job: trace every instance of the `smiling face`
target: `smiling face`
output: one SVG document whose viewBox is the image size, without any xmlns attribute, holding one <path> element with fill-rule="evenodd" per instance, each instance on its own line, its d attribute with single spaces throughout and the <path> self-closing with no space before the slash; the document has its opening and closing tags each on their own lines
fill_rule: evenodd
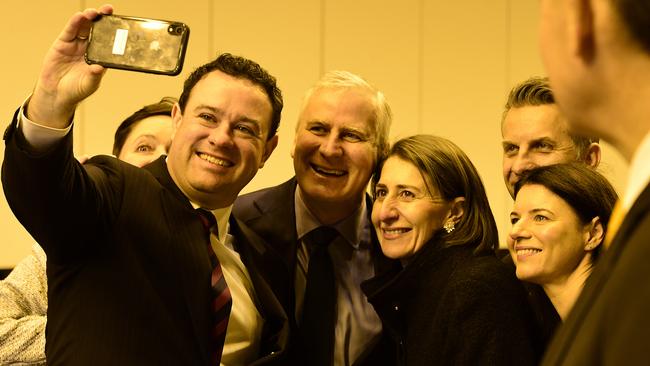
<svg viewBox="0 0 650 366">
<path fill-rule="evenodd" d="M 441 229 L 444 223 L 451 216 L 451 204 L 440 197 L 437 191 L 429 193 L 422 175 L 414 165 L 396 156 L 391 156 L 385 162 L 382 169 L 380 178 L 375 189 L 375 200 L 371 217 L 383 252 L 387 257 L 395 259 L 408 259 L 421 249 L 433 236 L 435 232 Z"/>
<path fill-rule="evenodd" d="M 510 252 L 516 266 L 516 274 L 519 279 L 543 285 L 563 282 L 579 267 L 588 252 L 586 248 L 589 240 L 590 225 L 581 223 L 573 208 L 558 196 L 543 186 L 535 184 L 527 184 L 522 187 L 517 195 L 511 215 L 512 229 L 507 239 Z"/>
<path fill-rule="evenodd" d="M 254 176 L 264 163 L 277 144 L 277 135 L 267 141 L 271 120 L 271 105 L 269 99 L 262 89 L 248 80 L 236 78 L 219 71 L 213 71 L 203 77 L 192 90 L 183 113 L 176 104 L 172 112 L 175 130 L 168 158 L 168 167 L 172 178 L 189 199 L 205 208 L 211 209 L 225 207 L 232 203 L 240 191 Z"/>
<path fill-rule="evenodd" d="M 339 204 L 342 210 L 359 206 L 376 163 L 377 150 L 374 142 L 376 138 L 375 127 L 375 109 L 371 93 L 356 89 L 318 89 L 312 94 L 300 116 L 292 153 L 296 177 L 305 203 L 310 206 Z"/>
<path fill-rule="evenodd" d="M 119 159 L 136 166 L 141 167 L 151 162 L 162 155 L 167 154 L 171 142 L 172 128 L 172 118 L 167 115 L 158 115 L 145 118 L 135 123 L 125 140 L 118 157 Z"/>
<path fill-rule="evenodd" d="M 526 172 L 535 167 L 574 161 L 577 159 L 578 154 L 565 122 L 560 116 L 557 106 L 552 104 L 518 107 L 509 110 L 502 125 L 503 166 L 503 177 L 509 192 L 514 198 L 514 186 Z"/>
</svg>

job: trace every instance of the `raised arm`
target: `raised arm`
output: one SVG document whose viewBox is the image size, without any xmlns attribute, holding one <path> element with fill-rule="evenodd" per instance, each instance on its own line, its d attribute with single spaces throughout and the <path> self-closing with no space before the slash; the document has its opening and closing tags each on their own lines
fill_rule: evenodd
<svg viewBox="0 0 650 366">
<path fill-rule="evenodd" d="M 45 57 L 42 70 L 27 108 L 27 118 L 44 126 L 55 128 L 64 128 L 69 125 L 77 104 L 97 90 L 105 71 L 101 65 L 89 65 L 84 62 L 84 55 L 87 45 L 87 40 L 93 20 L 100 14 L 112 14 L 113 8 L 109 5 L 104 5 L 98 9 L 90 8 L 73 15 L 52 45 Z"/>
</svg>

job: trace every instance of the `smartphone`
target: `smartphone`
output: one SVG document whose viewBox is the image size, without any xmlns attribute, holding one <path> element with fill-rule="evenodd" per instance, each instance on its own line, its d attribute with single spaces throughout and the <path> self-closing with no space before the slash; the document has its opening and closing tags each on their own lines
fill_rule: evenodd
<svg viewBox="0 0 650 366">
<path fill-rule="evenodd" d="M 84 57 L 87 64 L 98 64 L 104 67 L 167 75 L 177 75 L 181 72 L 189 37 L 189 27 L 181 22 L 169 21 L 136 17 L 115 15 L 100 15 L 94 22 L 89 35 L 88 45 Z"/>
</svg>

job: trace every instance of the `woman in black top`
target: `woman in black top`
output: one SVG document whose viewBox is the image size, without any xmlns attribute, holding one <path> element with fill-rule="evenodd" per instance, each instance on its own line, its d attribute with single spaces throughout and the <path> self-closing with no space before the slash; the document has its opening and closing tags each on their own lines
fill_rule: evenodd
<svg viewBox="0 0 650 366">
<path fill-rule="evenodd" d="M 392 147 L 387 159 L 380 163 L 373 185 L 375 198 L 372 218 L 384 255 L 401 261 L 403 267 L 380 275 L 363 283 L 363 289 L 382 320 L 385 334 L 396 353 L 395 365 L 534 365 L 541 356 L 534 325 L 524 290 L 511 269 L 497 258 L 494 251 L 498 241 L 497 230 L 481 179 L 468 157 L 453 143 L 443 138 L 426 135 L 418 135 L 400 140 Z"/>
</svg>

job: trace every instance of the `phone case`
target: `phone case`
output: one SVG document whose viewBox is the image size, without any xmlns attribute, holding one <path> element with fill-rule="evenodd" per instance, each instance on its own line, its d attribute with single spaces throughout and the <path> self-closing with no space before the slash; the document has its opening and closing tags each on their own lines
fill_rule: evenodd
<svg viewBox="0 0 650 366">
<path fill-rule="evenodd" d="M 168 75 L 178 75 L 182 69 L 186 48 L 189 37 L 189 28 L 185 23 L 127 16 L 111 15 L 103 15 L 94 22 L 89 37 L 89 42 L 85 55 L 85 59 L 88 64 L 99 64 L 105 67 Z"/>
</svg>

